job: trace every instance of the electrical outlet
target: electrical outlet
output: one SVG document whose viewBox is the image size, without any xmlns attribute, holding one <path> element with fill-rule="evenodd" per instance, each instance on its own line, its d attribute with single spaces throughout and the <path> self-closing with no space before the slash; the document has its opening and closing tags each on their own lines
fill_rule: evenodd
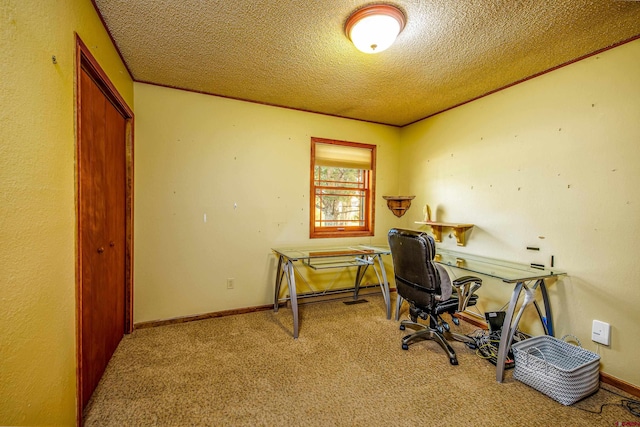
<svg viewBox="0 0 640 427">
<path fill-rule="evenodd" d="M 610 332 L 611 328 L 609 323 L 596 320 L 593 320 L 592 329 L 592 340 L 607 346 L 610 345 Z"/>
<path fill-rule="evenodd" d="M 234 289 L 235 281 L 235 279 L 233 278 L 228 278 L 227 281 L 227 289 Z"/>
</svg>

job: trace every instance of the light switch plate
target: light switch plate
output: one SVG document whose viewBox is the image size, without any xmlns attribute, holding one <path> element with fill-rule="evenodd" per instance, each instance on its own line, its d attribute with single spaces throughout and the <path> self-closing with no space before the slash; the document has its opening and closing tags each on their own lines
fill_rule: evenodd
<svg viewBox="0 0 640 427">
<path fill-rule="evenodd" d="M 593 320 L 592 331 L 592 340 L 607 346 L 610 345 L 610 324 L 597 320 Z"/>
</svg>

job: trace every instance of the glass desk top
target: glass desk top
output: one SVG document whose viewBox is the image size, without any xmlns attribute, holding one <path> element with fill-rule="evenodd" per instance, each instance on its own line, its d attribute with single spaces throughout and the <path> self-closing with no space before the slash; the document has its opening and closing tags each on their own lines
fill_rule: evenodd
<svg viewBox="0 0 640 427">
<path fill-rule="evenodd" d="M 305 248 L 271 248 L 275 253 L 291 260 L 308 260 L 316 258 L 336 258 L 350 256 L 364 256 L 387 255 L 391 253 L 388 247 L 376 245 L 346 245 L 344 246 L 327 247 Z"/>
<path fill-rule="evenodd" d="M 547 278 L 566 274 L 565 272 L 552 268 L 540 268 L 534 267 L 524 264 L 500 260 L 438 248 L 436 251 L 435 261 L 443 265 L 454 267 L 500 279 L 507 283 L 514 283 Z"/>
<path fill-rule="evenodd" d="M 438 248 L 437 247 L 435 261 L 441 264 L 496 278 L 508 283 L 514 283 L 553 277 L 566 274 L 566 272 L 553 268 L 539 268 L 524 264 L 496 259 Z M 276 254 L 293 261 L 302 261 L 306 263 L 312 260 L 322 258 L 337 258 L 366 256 L 387 255 L 391 253 L 389 247 L 384 245 L 346 245 L 342 246 L 307 248 L 271 248 Z"/>
</svg>

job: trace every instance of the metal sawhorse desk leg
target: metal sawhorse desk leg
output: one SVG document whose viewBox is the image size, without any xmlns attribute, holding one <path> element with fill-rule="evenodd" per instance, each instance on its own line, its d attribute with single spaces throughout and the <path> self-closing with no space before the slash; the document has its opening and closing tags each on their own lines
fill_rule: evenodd
<svg viewBox="0 0 640 427">
<path fill-rule="evenodd" d="M 355 281 L 354 299 L 357 299 L 359 288 L 365 273 L 369 265 L 373 266 L 373 268 L 381 288 L 386 308 L 386 313 L 387 319 L 391 319 L 391 314 L 390 293 L 389 286 L 383 261 L 381 255 L 379 254 L 372 257 L 370 256 L 364 256 L 359 258 L 364 264 L 358 266 Z M 380 271 L 376 267 L 376 261 L 377 261 Z"/>
<path fill-rule="evenodd" d="M 294 328 L 293 335 L 294 339 L 297 339 L 299 334 L 299 322 L 297 298 L 297 291 L 295 281 L 295 268 L 291 259 L 279 255 L 277 268 L 274 295 L 274 312 L 278 312 L 279 306 L 279 297 L 283 278 L 286 277 L 290 298 L 293 315 L 293 324 Z M 366 271 L 367 266 L 372 264 L 380 285 L 382 294 L 385 302 L 387 319 L 391 319 L 390 290 L 382 257 L 379 253 L 372 258 L 368 257 L 365 265 L 360 265 L 357 270 L 354 296 L 356 297 L 363 277 Z M 380 271 L 377 270 L 375 263 L 377 260 Z"/>
<path fill-rule="evenodd" d="M 292 260 L 281 256 L 278 256 L 278 264 L 276 274 L 274 301 L 274 311 L 278 313 L 279 303 L 279 296 L 283 277 L 286 275 L 293 316 L 293 327 L 294 325 L 293 337 L 297 340 L 299 333 L 299 321 L 298 314 L 297 293 L 295 281 L 295 272 Z"/>
<path fill-rule="evenodd" d="M 533 286 L 529 287 L 525 282 L 517 282 L 514 288 L 505 317 L 502 329 L 496 365 L 496 378 L 497 382 L 503 382 L 506 357 L 507 356 L 521 316 L 525 308 L 531 303 L 533 303 L 543 326 L 545 334 L 553 336 L 554 332 L 551 309 L 545 282 L 544 279 L 537 279 Z M 537 301 L 535 300 L 534 293 L 539 286 L 541 290 L 545 311 L 545 315 L 543 316 Z M 523 299 L 523 303 L 514 321 L 513 317 L 520 294 L 524 291 L 525 295 Z"/>
</svg>

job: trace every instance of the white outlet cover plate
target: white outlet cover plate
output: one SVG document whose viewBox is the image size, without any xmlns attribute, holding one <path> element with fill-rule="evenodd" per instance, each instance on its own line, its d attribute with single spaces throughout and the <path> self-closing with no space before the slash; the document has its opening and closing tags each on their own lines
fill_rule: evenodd
<svg viewBox="0 0 640 427">
<path fill-rule="evenodd" d="M 597 320 L 593 320 L 592 331 L 592 340 L 607 346 L 610 344 L 610 324 Z"/>
</svg>

